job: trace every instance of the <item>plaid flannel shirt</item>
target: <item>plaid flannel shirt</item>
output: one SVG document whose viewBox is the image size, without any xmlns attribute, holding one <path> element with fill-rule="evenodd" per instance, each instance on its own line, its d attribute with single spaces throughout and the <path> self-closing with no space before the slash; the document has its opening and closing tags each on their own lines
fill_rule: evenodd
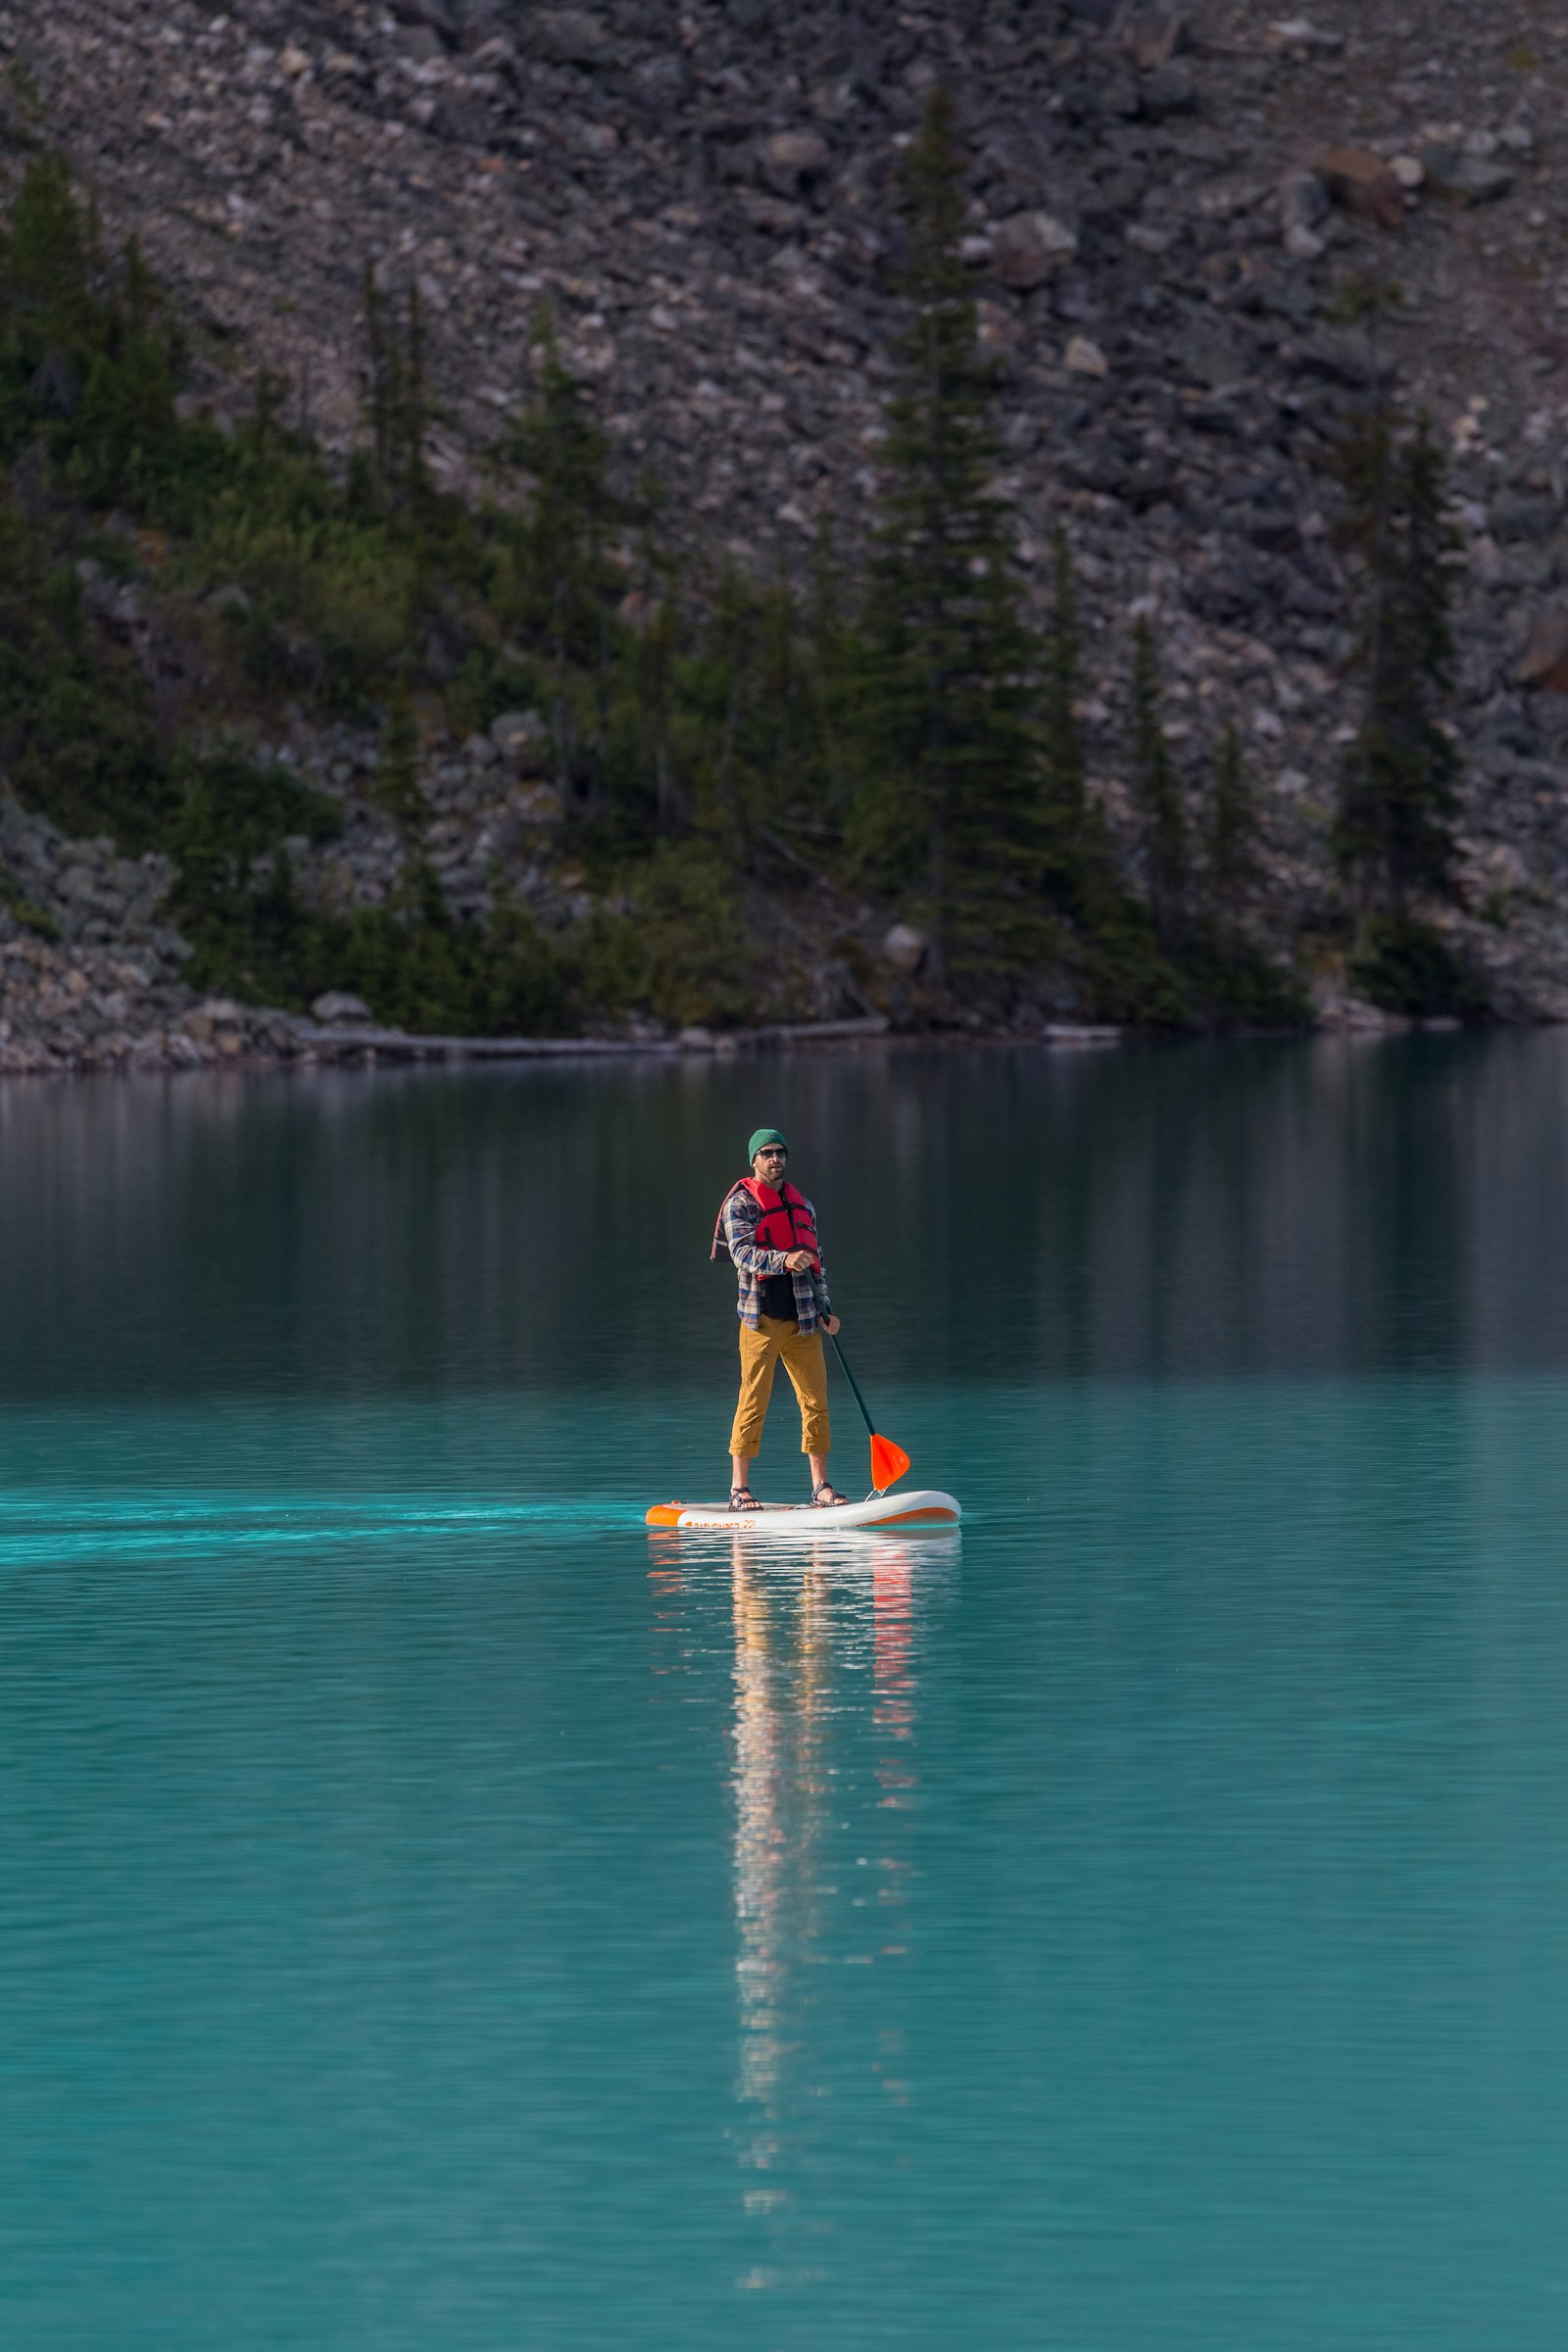
<svg viewBox="0 0 1568 2352">
<path fill-rule="evenodd" d="M 786 1253 L 758 1246 L 755 1238 L 762 1213 L 752 1194 L 738 1185 L 726 1201 L 722 1214 L 723 1239 L 738 1275 L 738 1316 L 750 1329 L 758 1330 L 760 1313 L 760 1287 L 763 1277 L 786 1273 Z M 809 1272 L 795 1272 L 792 1276 L 797 1320 L 803 1337 L 818 1328 L 819 1310 Z M 825 1273 L 819 1266 L 817 1273 L 824 1311 L 831 1312 Z"/>
</svg>

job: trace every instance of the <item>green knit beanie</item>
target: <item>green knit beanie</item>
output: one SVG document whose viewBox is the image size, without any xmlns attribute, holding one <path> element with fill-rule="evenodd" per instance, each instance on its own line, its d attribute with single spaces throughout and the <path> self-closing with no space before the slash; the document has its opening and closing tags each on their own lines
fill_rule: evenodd
<svg viewBox="0 0 1568 2352">
<path fill-rule="evenodd" d="M 759 1128 L 751 1137 L 747 1153 L 749 1165 L 754 1162 L 759 1152 L 766 1146 L 778 1146 L 788 1151 L 786 1139 L 776 1128 Z"/>
</svg>

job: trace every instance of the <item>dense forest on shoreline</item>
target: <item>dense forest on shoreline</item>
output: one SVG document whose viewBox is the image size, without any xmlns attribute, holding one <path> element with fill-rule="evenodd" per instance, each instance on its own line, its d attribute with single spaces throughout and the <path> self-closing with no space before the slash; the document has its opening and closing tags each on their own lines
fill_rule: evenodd
<svg viewBox="0 0 1568 2352">
<path fill-rule="evenodd" d="M 189 337 L 136 252 L 108 253 L 90 201 L 41 143 L 17 179 L 0 247 L 0 766 L 17 796 L 64 828 L 174 858 L 174 917 L 195 951 L 190 977 L 252 1002 L 299 1007 L 328 988 L 360 993 L 381 1018 L 431 1031 L 564 1031 L 624 1016 L 723 1025 L 754 1012 L 781 918 L 805 941 L 823 894 L 866 902 L 900 936 L 890 1009 L 908 1024 L 1068 1016 L 1169 1029 L 1302 1026 L 1313 956 L 1339 956 L 1361 994 L 1396 1012 L 1479 1012 L 1481 991 L 1428 918 L 1452 894 L 1458 777 L 1444 710 L 1451 659 L 1445 479 L 1432 439 L 1375 389 L 1353 433 L 1325 456 L 1357 572 L 1362 721 L 1347 753 L 1334 843 L 1338 885 L 1313 936 L 1282 936 L 1272 902 L 1265 828 L 1230 713 L 1195 775 L 1179 767 L 1161 718 L 1160 647 L 1148 618 L 1128 614 L 1123 671 L 1131 822 L 1112 823 L 1086 760 L 1072 546 L 1057 533 L 1050 625 L 1030 625 L 1013 558 L 1017 518 L 1000 489 L 999 389 L 961 257 L 961 128 L 939 91 L 904 161 L 899 271 L 906 324 L 891 357 L 879 525 L 865 548 L 817 537 L 808 564 L 762 579 L 691 558 L 650 482 L 631 486 L 539 314 L 533 375 L 491 458 L 488 495 L 466 500 L 434 486 L 426 453 L 434 416 L 417 291 L 365 275 L 364 435 L 343 467 L 290 415 L 289 388 L 262 376 L 241 429 L 226 429 L 186 391 Z M 555 855 L 585 882 L 576 920 L 542 924 L 499 872 L 482 921 L 454 913 L 425 854 L 424 742 L 485 732 L 507 712 L 537 723 L 563 817 Z M 277 713 L 378 730 L 373 796 L 406 844 L 399 885 L 383 905 L 341 910 L 312 901 L 298 868 L 343 822 L 338 801 L 255 746 L 278 738 Z M 153 621 L 132 651 L 95 625 L 92 591 L 101 582 L 136 582 Z"/>
</svg>

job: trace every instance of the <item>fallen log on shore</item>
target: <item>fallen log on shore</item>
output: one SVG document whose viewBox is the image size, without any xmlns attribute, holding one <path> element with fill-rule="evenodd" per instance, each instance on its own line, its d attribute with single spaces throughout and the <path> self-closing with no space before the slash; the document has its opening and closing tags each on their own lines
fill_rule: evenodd
<svg viewBox="0 0 1568 2352">
<path fill-rule="evenodd" d="M 770 1024 L 748 1030 L 683 1032 L 679 1037 L 651 1040 L 587 1038 L 560 1039 L 428 1036 L 371 1025 L 319 1025 L 300 1019 L 290 1024 L 298 1054 L 323 1059 L 374 1057 L 410 1061 L 439 1060 L 493 1061 L 643 1055 L 669 1056 L 701 1053 L 731 1054 L 776 1047 L 873 1039 L 888 1034 L 891 1024 L 883 1015 L 818 1022 Z"/>
</svg>

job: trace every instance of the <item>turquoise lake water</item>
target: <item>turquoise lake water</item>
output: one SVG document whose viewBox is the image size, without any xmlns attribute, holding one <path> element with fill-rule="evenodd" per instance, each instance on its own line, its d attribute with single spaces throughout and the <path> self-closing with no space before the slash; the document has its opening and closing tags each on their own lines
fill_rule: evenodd
<svg viewBox="0 0 1568 2352">
<path fill-rule="evenodd" d="M 1561 2352 L 1568 2310 L 1568 1040 L 1546 1035 L 1059 1055 L 1000 1052 L 503 1072 L 12 1085 L 0 1090 L 0 2339 L 11 2352 Z M 821 1218 L 846 1345 L 883 1426 L 967 1511 L 956 1537 L 858 1539 L 810 1524 L 797 1547 L 648 1533 L 647 1502 L 719 1492 L 732 1393 L 732 1291 L 705 1259 L 714 1208 L 754 1124 L 778 1120 Z M 757 1484 L 796 1498 L 805 1477 L 781 1393 Z M 835 1384 L 838 1477 L 863 1485 L 863 1442 Z"/>
</svg>

